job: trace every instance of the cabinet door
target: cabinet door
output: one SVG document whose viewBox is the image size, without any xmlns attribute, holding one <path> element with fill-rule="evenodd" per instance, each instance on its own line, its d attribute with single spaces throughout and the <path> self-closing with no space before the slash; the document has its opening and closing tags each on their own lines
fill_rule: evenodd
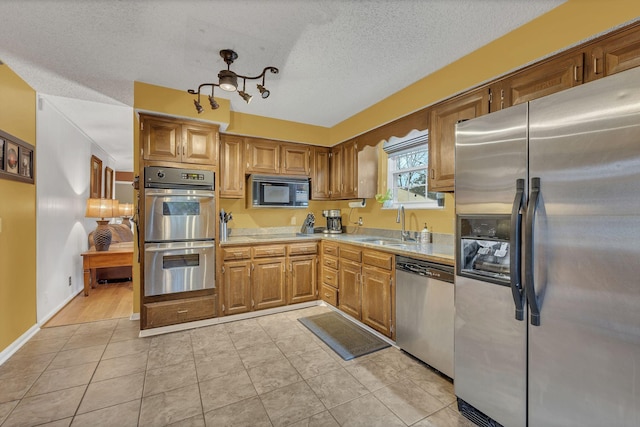
<svg viewBox="0 0 640 427">
<path fill-rule="evenodd" d="M 640 29 L 637 27 L 625 31 L 618 35 L 607 38 L 592 48 L 589 53 L 585 66 L 586 72 L 586 76 L 585 80 L 589 81 L 621 72 L 633 68 L 640 66 Z"/>
<path fill-rule="evenodd" d="M 440 104 L 434 107 L 432 111 L 430 135 L 429 140 L 429 176 L 428 185 L 429 191 L 454 191 L 455 159 L 455 125 L 461 120 L 474 118 L 488 113 L 488 90 L 482 89 Z"/>
<path fill-rule="evenodd" d="M 171 161 L 175 162 L 180 160 L 181 137 L 181 124 L 168 120 L 154 119 L 145 117 L 142 120 L 144 155 L 145 160 Z"/>
<path fill-rule="evenodd" d="M 250 269 L 251 265 L 250 261 L 236 261 L 232 262 L 225 262 L 222 268 L 222 284 L 223 314 L 229 315 L 247 312 L 251 310 L 251 271 Z"/>
<path fill-rule="evenodd" d="M 352 261 L 340 259 L 339 288 L 339 309 L 357 319 L 360 320 L 361 316 L 361 268 L 360 264 Z"/>
<path fill-rule="evenodd" d="M 301 145 L 285 144 L 281 146 L 281 173 L 285 175 L 297 175 L 310 176 L 310 163 L 311 151 L 309 146 Z"/>
<path fill-rule="evenodd" d="M 182 127 L 183 140 L 181 158 L 183 163 L 189 163 L 209 165 L 217 165 L 217 149 L 218 145 L 217 134 L 218 136 L 217 127 L 205 126 L 199 126 L 191 124 L 184 124 Z"/>
<path fill-rule="evenodd" d="M 328 200 L 330 196 L 330 152 L 328 148 L 320 147 L 314 147 L 312 157 L 311 180 L 312 193 L 311 198 L 315 200 Z"/>
<path fill-rule="evenodd" d="M 512 106 L 529 101 L 567 89 L 583 83 L 584 65 L 584 54 L 582 52 L 564 55 L 521 72 L 508 79 L 508 83 Z"/>
<path fill-rule="evenodd" d="M 288 304 L 300 303 L 310 301 L 317 299 L 317 255 L 311 255 L 309 256 L 298 256 L 289 258 L 289 293 Z"/>
<path fill-rule="evenodd" d="M 247 138 L 245 142 L 246 168 L 246 173 L 255 173 L 278 174 L 280 169 L 279 160 L 280 147 L 278 143 L 273 141 L 258 139 Z"/>
<path fill-rule="evenodd" d="M 511 92 L 509 89 L 507 80 L 501 80 L 490 85 L 489 90 L 489 112 L 495 112 L 507 108 L 511 106 Z"/>
<path fill-rule="evenodd" d="M 362 322 L 383 334 L 390 337 L 391 335 L 391 293 L 392 283 L 391 272 L 373 267 L 365 266 L 362 269 L 363 284 L 362 287 Z"/>
<path fill-rule="evenodd" d="M 285 258 L 265 258 L 263 259 L 254 260 L 253 264 L 252 279 L 252 299 L 253 309 L 258 310 L 286 305 L 285 278 Z"/>
<path fill-rule="evenodd" d="M 343 145 L 341 144 L 336 146 L 331 149 L 330 166 L 330 199 L 340 199 L 342 196 L 342 185 L 343 151 Z"/>
<path fill-rule="evenodd" d="M 342 181 L 343 185 L 341 197 L 345 199 L 354 198 L 358 197 L 358 166 L 357 143 L 356 139 L 345 142 L 343 145 L 342 170 Z"/>
<path fill-rule="evenodd" d="M 223 135 L 221 138 L 220 197 L 227 198 L 244 198 L 244 184 L 245 180 L 244 165 L 244 146 L 242 137 Z"/>
</svg>

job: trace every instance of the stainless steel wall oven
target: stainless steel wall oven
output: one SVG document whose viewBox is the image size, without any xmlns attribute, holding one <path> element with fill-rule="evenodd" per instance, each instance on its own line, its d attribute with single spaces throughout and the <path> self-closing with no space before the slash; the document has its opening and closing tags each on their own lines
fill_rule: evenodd
<svg viewBox="0 0 640 427">
<path fill-rule="evenodd" d="M 150 166 L 144 170 L 145 189 L 144 198 L 145 210 L 144 279 L 145 297 L 173 293 L 215 288 L 215 206 L 214 173 L 210 171 Z"/>
</svg>

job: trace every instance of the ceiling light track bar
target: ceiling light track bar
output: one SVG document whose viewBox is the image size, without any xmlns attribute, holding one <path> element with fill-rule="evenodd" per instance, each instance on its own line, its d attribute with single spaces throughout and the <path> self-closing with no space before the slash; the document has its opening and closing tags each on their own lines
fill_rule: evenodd
<svg viewBox="0 0 640 427">
<path fill-rule="evenodd" d="M 256 76 L 246 76 L 237 74 L 230 70 L 230 66 L 238 57 L 237 53 L 229 49 L 224 49 L 219 52 L 221 57 L 227 65 L 227 70 L 221 70 L 218 74 L 219 83 L 204 83 L 199 85 L 197 90 L 191 89 L 186 90 L 190 94 L 196 95 L 199 97 L 193 101 L 198 114 L 202 113 L 204 110 L 200 104 L 200 96 L 201 92 L 204 87 L 211 87 L 211 93 L 208 97 L 212 109 L 216 110 L 219 106 L 214 97 L 214 91 L 215 87 L 219 87 L 223 90 L 231 92 L 238 90 L 238 79 L 242 79 L 243 89 L 238 92 L 240 96 L 245 102 L 250 103 L 252 99 L 251 95 L 245 92 L 246 88 L 246 80 L 255 80 L 262 79 L 262 84 L 258 84 L 257 88 L 262 98 L 265 99 L 270 96 L 270 91 L 265 88 L 265 78 L 268 71 L 274 74 L 279 74 L 279 69 L 272 66 L 268 66 L 263 69 L 262 73 Z"/>
</svg>

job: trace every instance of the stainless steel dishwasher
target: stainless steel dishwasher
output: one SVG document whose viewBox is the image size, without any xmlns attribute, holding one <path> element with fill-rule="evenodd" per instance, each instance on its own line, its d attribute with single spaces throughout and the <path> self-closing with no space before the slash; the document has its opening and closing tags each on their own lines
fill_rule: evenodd
<svg viewBox="0 0 640 427">
<path fill-rule="evenodd" d="M 454 361 L 453 357 L 455 308 L 454 301 L 454 268 L 449 266 L 424 261 L 396 255 L 396 343 L 400 348 L 450 377 L 454 377 Z"/>
</svg>

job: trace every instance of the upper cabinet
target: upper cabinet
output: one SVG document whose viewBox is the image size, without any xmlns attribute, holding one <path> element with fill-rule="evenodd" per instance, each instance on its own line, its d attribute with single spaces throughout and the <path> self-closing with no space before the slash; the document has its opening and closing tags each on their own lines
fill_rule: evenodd
<svg viewBox="0 0 640 427">
<path fill-rule="evenodd" d="M 312 152 L 311 179 L 311 198 L 315 200 L 328 200 L 330 197 L 330 149 L 326 147 L 313 147 Z"/>
<path fill-rule="evenodd" d="M 344 199 L 373 198 L 376 192 L 377 181 L 378 161 L 377 149 L 373 146 L 367 146 L 359 147 L 357 139 L 351 139 L 332 148 L 330 154 L 330 199 Z"/>
<path fill-rule="evenodd" d="M 208 125 L 176 119 L 162 118 L 151 116 L 141 115 L 141 124 L 143 155 L 144 160 L 186 163 L 209 165 L 215 165 L 217 161 L 218 131 L 218 125 Z"/>
<path fill-rule="evenodd" d="M 275 174 L 279 174 L 280 150 L 280 145 L 272 141 L 263 139 L 245 138 L 246 168 L 246 173 Z"/>
<path fill-rule="evenodd" d="M 295 175 L 310 176 L 310 171 L 311 151 L 309 145 L 286 143 L 265 139 L 245 138 L 246 168 L 246 173 L 255 173 L 275 175 Z"/>
<path fill-rule="evenodd" d="M 532 68 L 516 74 L 506 80 L 506 85 L 509 89 L 509 93 L 510 105 L 515 105 L 529 101 L 567 89 L 582 84 L 584 80 L 584 56 L 582 52 L 559 56 L 543 63 L 539 64 Z"/>
<path fill-rule="evenodd" d="M 633 68 L 640 66 L 640 31 L 637 26 L 626 30 L 618 34 L 604 38 L 603 40 L 590 46 L 587 50 L 586 73 L 585 80 L 589 81 L 604 77 Z"/>
<path fill-rule="evenodd" d="M 229 135 L 222 135 L 220 147 L 221 154 L 220 177 L 220 197 L 229 198 L 244 198 L 245 175 L 244 168 L 244 137 Z"/>
<path fill-rule="evenodd" d="M 281 158 L 282 160 L 280 173 L 284 175 L 298 175 L 309 176 L 311 172 L 310 168 L 311 158 L 311 147 L 307 145 L 297 144 L 281 144 Z"/>
<path fill-rule="evenodd" d="M 455 127 L 458 121 L 475 118 L 488 113 L 489 97 L 489 90 L 481 89 L 444 102 L 433 107 L 431 114 L 431 126 L 429 138 L 429 174 L 428 185 L 429 191 L 438 191 L 445 192 L 454 190 L 455 158 Z"/>
</svg>

